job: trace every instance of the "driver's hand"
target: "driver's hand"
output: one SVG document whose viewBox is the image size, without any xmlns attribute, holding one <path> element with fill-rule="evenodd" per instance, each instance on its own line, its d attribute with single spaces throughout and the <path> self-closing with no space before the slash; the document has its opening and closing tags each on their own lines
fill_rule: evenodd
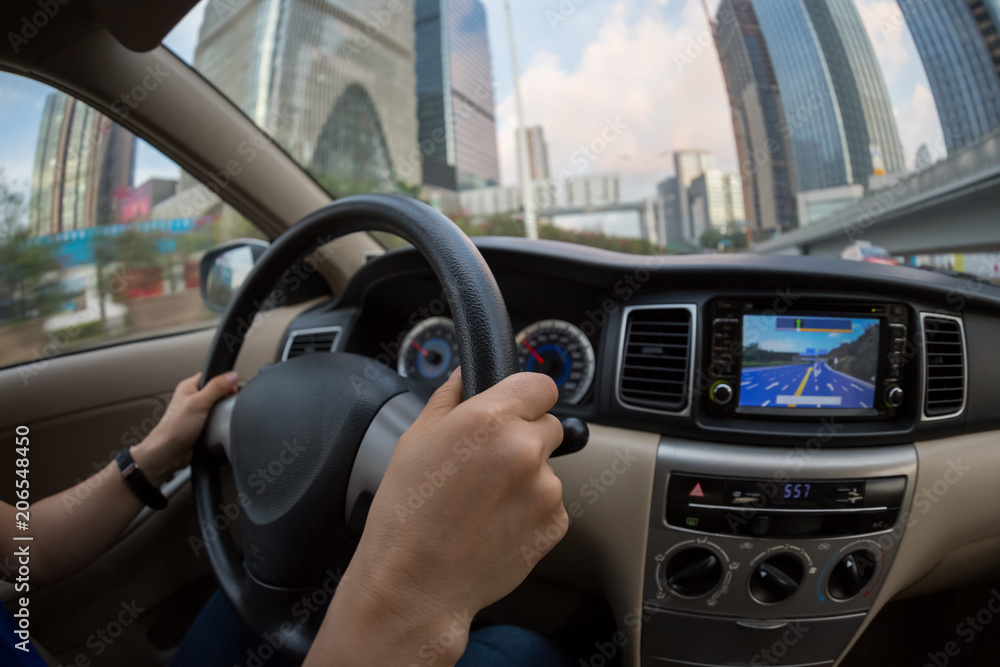
<svg viewBox="0 0 1000 667">
<path fill-rule="evenodd" d="M 237 373 L 233 371 L 215 377 L 200 390 L 198 388 L 201 372 L 179 382 L 161 419 L 145 439 L 138 445 L 132 448 L 132 455 L 151 483 L 158 486 L 169 479 L 176 471 L 185 467 L 190 463 L 193 446 L 203 427 L 211 407 L 219 400 L 237 392 Z"/>
<path fill-rule="evenodd" d="M 432 397 L 414 425 L 398 441 L 383 481 L 375 497 L 358 550 L 335 597 L 331 612 L 334 634 L 355 632 L 341 624 L 359 624 L 359 633 L 373 627 L 396 637 L 380 639 L 386 653 L 370 664 L 396 664 L 403 656 L 391 652 L 400 632 L 413 631 L 414 649 L 428 640 L 448 655 L 437 655 L 445 665 L 464 653 L 471 617 L 481 609 L 504 596 L 524 580 L 538 559 L 563 537 L 570 521 L 562 501 L 562 486 L 547 459 L 564 437 L 559 419 L 546 413 L 557 402 L 558 390 L 551 378 L 537 373 L 519 373 L 467 401 L 461 403 L 461 376 L 458 370 Z M 352 621 L 342 613 L 349 604 Z M 397 624 L 386 627 L 386 619 L 395 619 Z M 438 639 L 442 632 L 455 642 Z"/>
</svg>

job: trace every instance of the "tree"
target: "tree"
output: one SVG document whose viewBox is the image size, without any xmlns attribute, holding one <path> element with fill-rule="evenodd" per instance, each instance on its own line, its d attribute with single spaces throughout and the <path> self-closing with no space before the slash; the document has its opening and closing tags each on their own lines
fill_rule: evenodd
<svg viewBox="0 0 1000 667">
<path fill-rule="evenodd" d="M 12 189 L 0 169 L 0 304 L 6 303 L 8 312 L 1 316 L 17 321 L 50 314 L 58 308 L 65 297 L 58 285 L 46 286 L 48 289 L 40 289 L 47 273 L 59 270 L 60 266 L 54 255 L 53 247 L 35 242 L 31 239 L 26 220 L 26 208 L 23 195 Z"/>
</svg>

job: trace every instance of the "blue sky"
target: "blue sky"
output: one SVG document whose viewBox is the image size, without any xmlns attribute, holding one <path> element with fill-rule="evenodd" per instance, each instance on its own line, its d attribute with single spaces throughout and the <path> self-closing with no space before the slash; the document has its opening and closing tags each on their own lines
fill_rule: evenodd
<svg viewBox="0 0 1000 667">
<path fill-rule="evenodd" d="M 737 161 L 730 114 L 718 58 L 708 38 L 706 18 L 700 0 L 511 0 L 526 122 L 544 126 L 553 173 L 571 167 L 575 150 L 597 136 L 609 120 L 623 123 L 628 129 L 587 167 L 588 173 L 620 173 L 623 199 L 631 202 L 651 195 L 656 182 L 673 173 L 671 151 L 696 147 L 716 152 L 718 167 L 735 171 Z M 940 125 L 923 68 L 895 0 L 855 0 L 884 72 L 908 162 L 921 143 L 928 143 L 937 157 L 943 155 Z M 17 181 L 29 179 L 45 87 L 0 73 L 0 127 L 4 128 L 2 168 Z M 502 0 L 484 0 L 488 15 L 496 96 L 497 138 L 503 182 L 515 184 L 513 76 Z M 164 41 L 186 61 L 192 58 L 205 2 L 200 3 Z M 152 176 L 176 176 L 177 168 L 145 143 L 139 147 L 136 183 Z M 707 0 L 713 13 L 720 0 Z"/>
<path fill-rule="evenodd" d="M 802 354 L 809 348 L 817 350 L 831 350 L 846 342 L 850 342 L 860 337 L 869 326 L 877 325 L 878 320 L 870 319 L 853 319 L 851 333 L 776 331 L 777 317 L 772 316 L 749 316 L 744 316 L 744 332 L 743 345 L 748 346 L 755 343 L 763 350 L 778 352 L 794 352 Z"/>
<path fill-rule="evenodd" d="M 622 175 L 622 198 L 634 201 L 652 195 L 655 183 L 673 173 L 671 151 L 699 147 L 715 151 L 720 169 L 735 170 L 738 163 L 723 76 L 714 48 L 699 46 L 710 42 L 707 20 L 700 0 L 510 0 L 527 124 L 542 124 L 549 146 L 552 172 L 571 167 L 574 152 L 598 134 L 609 119 L 619 118 L 629 129 L 587 168 L 591 173 L 616 172 Z M 908 162 L 921 144 L 927 142 L 938 157 L 944 155 L 940 125 L 920 59 L 895 0 L 855 0 L 884 72 Z M 483 0 L 487 11 L 494 73 L 498 144 L 503 182 L 517 183 L 514 136 L 513 74 L 503 0 Z M 191 59 L 204 7 L 202 2 L 165 40 L 182 58 Z M 708 0 L 710 11 L 715 12 L 721 0 Z"/>
</svg>

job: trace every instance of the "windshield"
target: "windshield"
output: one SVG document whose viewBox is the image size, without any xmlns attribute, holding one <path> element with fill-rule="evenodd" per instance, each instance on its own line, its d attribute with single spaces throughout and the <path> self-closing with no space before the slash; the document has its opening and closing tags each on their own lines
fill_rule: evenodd
<svg viewBox="0 0 1000 667">
<path fill-rule="evenodd" d="M 866 248 L 862 248 L 861 251 L 864 257 L 869 258 L 883 258 L 887 259 L 891 257 L 885 249 L 881 248 L 871 247 Z"/>
<path fill-rule="evenodd" d="M 502 234 L 568 241 L 636 253 L 794 252 L 836 257 L 868 234 L 880 233 L 869 257 L 897 257 L 910 266 L 953 268 L 994 280 L 1000 276 L 999 240 L 975 237 L 961 246 L 940 232 L 943 221 L 916 215 L 906 227 L 891 222 L 915 205 L 929 210 L 926 193 L 934 189 L 944 198 L 961 180 L 997 170 L 1000 118 L 999 0 L 897 0 L 548 0 L 383 0 L 203 0 L 163 42 L 224 93 L 335 197 L 376 190 L 417 196 L 452 218 L 470 235 Z"/>
</svg>

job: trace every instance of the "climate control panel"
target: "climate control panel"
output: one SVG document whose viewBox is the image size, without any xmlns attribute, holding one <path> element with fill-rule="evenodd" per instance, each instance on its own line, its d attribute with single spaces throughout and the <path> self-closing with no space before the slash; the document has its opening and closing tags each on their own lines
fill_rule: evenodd
<svg viewBox="0 0 1000 667">
<path fill-rule="evenodd" d="M 676 642 L 658 635 L 679 624 L 696 634 L 720 623 L 735 623 L 752 639 L 756 628 L 808 620 L 816 645 L 831 663 L 864 618 L 889 571 L 903 536 L 916 468 L 916 452 L 911 446 L 864 449 L 863 455 L 845 448 L 799 454 L 787 449 L 708 444 L 664 439 L 660 445 L 650 520 L 644 583 L 644 606 L 650 620 L 642 638 L 645 656 L 680 660 L 682 655 L 665 655 Z M 719 650 L 705 664 L 730 664 L 746 658 Z M 700 656 L 685 654 L 683 660 L 694 660 Z"/>
</svg>

